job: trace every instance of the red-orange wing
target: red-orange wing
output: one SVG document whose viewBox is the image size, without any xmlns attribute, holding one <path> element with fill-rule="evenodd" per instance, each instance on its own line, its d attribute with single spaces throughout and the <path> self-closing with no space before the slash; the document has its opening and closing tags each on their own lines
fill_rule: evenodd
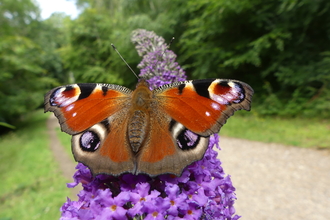
<svg viewBox="0 0 330 220">
<path fill-rule="evenodd" d="M 189 130 L 199 135 L 206 136 L 219 132 L 220 128 L 225 124 L 227 118 L 234 114 L 235 111 L 241 109 L 250 110 L 251 101 L 253 93 L 253 89 L 248 85 L 242 82 L 234 80 L 212 79 L 203 79 L 176 83 L 161 87 L 155 91 L 158 102 L 161 109 L 172 118 L 183 125 Z"/>
<path fill-rule="evenodd" d="M 79 133 L 102 121 L 111 115 L 119 111 L 125 107 L 132 91 L 122 86 L 110 84 L 95 84 L 89 83 L 87 84 L 75 84 L 58 87 L 48 92 L 45 97 L 45 112 L 49 111 L 53 112 L 58 119 L 61 126 L 62 131 L 72 135 Z"/>
</svg>

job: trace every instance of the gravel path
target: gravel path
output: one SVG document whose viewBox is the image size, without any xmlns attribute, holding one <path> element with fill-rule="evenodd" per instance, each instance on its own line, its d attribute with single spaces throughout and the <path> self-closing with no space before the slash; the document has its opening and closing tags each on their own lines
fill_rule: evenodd
<svg viewBox="0 0 330 220">
<path fill-rule="evenodd" d="M 65 149 L 61 144 L 56 134 L 56 130 L 55 129 L 59 126 L 57 118 L 52 114 L 51 117 L 48 118 L 47 123 L 47 130 L 49 135 L 50 141 L 50 148 L 56 161 L 57 161 L 60 169 L 64 177 L 69 181 L 66 182 L 73 182 L 73 174 L 76 172 L 75 167 L 77 163 L 74 160 L 72 155 L 68 155 L 65 150 Z M 71 193 L 70 199 L 75 200 L 76 200 L 77 196 L 77 195 L 82 188 L 80 184 L 74 188 L 70 189 Z M 64 187 L 62 188 L 66 188 L 66 183 L 63 183 Z"/>
<path fill-rule="evenodd" d="M 230 174 L 234 185 L 236 188 L 237 199 L 235 207 L 237 214 L 243 217 L 240 219 L 253 220 L 330 220 L 330 150 L 324 150 L 306 149 L 276 144 L 269 144 L 232 138 L 220 137 L 220 145 L 222 149 L 219 154 L 225 173 Z"/>
<path fill-rule="evenodd" d="M 225 173 L 229 174 L 236 189 L 237 199 L 235 206 L 237 214 L 242 216 L 241 220 L 330 220 L 330 151 L 326 150 L 304 149 L 296 147 L 285 146 L 277 144 L 269 144 L 232 138 L 221 137 L 220 141 L 220 145 L 222 149 L 219 153 Z M 68 155 L 59 141 L 56 136 L 55 129 L 58 125 L 57 119 L 53 116 L 47 121 L 47 126 L 51 142 L 51 150 L 53 151 L 54 157 L 59 164 L 64 176 L 71 182 L 76 163 L 72 160 L 72 155 Z M 81 188 L 76 187 L 72 190 L 73 200 Z"/>
</svg>

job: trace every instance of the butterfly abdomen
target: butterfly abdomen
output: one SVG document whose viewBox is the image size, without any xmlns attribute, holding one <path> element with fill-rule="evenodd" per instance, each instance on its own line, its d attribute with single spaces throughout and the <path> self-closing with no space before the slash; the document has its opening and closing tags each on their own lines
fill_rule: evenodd
<svg viewBox="0 0 330 220">
<path fill-rule="evenodd" d="M 147 134 L 148 124 L 148 117 L 146 113 L 145 112 L 140 110 L 136 110 L 129 119 L 127 129 L 128 137 L 130 145 L 134 153 L 137 153 L 139 150 L 144 141 Z"/>
<path fill-rule="evenodd" d="M 140 81 L 139 85 L 132 95 L 132 103 L 128 120 L 127 127 L 127 135 L 129 144 L 133 153 L 137 154 L 144 143 L 149 132 L 149 126 L 150 115 L 149 115 L 151 107 L 151 102 L 153 94 L 148 87 L 148 84 L 144 81 Z"/>
</svg>

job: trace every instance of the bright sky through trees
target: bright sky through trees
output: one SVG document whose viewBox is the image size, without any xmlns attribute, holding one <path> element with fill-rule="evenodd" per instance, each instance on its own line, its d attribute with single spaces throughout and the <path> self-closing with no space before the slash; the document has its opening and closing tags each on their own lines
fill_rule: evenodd
<svg viewBox="0 0 330 220">
<path fill-rule="evenodd" d="M 62 0 L 35 0 L 39 6 L 41 10 L 41 15 L 42 19 L 46 19 L 51 16 L 52 13 L 57 12 L 63 12 L 71 16 L 72 19 L 76 18 L 78 14 L 78 11 L 75 5 L 75 3 L 74 1 Z"/>
</svg>

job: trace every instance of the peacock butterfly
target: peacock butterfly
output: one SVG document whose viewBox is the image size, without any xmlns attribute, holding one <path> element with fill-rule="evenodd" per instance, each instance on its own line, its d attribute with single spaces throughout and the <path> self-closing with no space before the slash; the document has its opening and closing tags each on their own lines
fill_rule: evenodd
<svg viewBox="0 0 330 220">
<path fill-rule="evenodd" d="M 233 115 L 235 111 L 241 109 L 250 110 L 251 100 L 254 91 L 248 84 L 239 81 L 223 79 L 207 79 L 178 82 L 162 86 L 154 90 L 150 90 L 148 84 L 145 79 L 141 79 L 134 91 L 118 85 L 89 83 L 85 84 L 75 84 L 57 87 L 48 92 L 45 96 L 45 112 L 52 111 L 58 119 L 62 130 L 72 136 L 72 150 L 75 160 L 84 164 L 90 168 L 94 176 L 102 173 L 114 175 L 125 173 L 139 174 L 143 173 L 153 176 L 169 173 L 179 176 L 185 167 L 195 161 L 202 159 L 209 142 L 209 136 L 218 132 L 225 123 L 227 118 Z"/>
</svg>

